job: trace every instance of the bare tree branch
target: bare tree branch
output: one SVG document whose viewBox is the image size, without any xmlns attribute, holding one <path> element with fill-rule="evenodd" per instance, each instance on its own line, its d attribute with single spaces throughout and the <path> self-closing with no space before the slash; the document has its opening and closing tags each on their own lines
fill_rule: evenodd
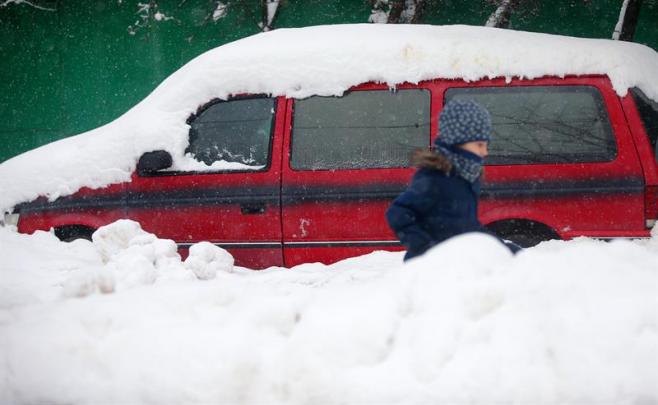
<svg viewBox="0 0 658 405">
<path fill-rule="evenodd" d="M 150 0 L 146 3 L 138 3 L 137 6 L 138 10 L 135 14 L 140 18 L 127 28 L 127 30 L 130 35 L 135 35 L 139 30 L 151 27 L 153 21 L 159 22 L 172 20 L 180 22 L 173 17 L 159 11 L 159 5 L 157 0 Z"/>
<path fill-rule="evenodd" d="M 213 21 L 217 21 L 222 18 L 226 16 L 228 7 L 227 4 L 221 1 L 217 1 L 211 16 Z"/>
<path fill-rule="evenodd" d="M 44 7 L 26 0 L 5 0 L 1 2 L 0 3 L 0 8 L 5 7 L 11 4 L 15 4 L 18 5 L 22 4 L 26 4 L 37 9 L 44 11 L 49 11 L 53 12 L 57 9 Z"/>
</svg>

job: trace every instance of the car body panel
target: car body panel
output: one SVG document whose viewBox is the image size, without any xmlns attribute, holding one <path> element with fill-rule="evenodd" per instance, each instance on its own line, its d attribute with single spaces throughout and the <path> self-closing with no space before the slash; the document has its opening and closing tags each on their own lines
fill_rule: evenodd
<svg viewBox="0 0 658 405">
<path fill-rule="evenodd" d="M 402 250 L 401 246 L 386 224 L 384 213 L 392 200 L 405 189 L 415 170 L 410 167 L 367 169 L 295 170 L 290 163 L 295 99 L 277 97 L 269 167 L 262 171 L 205 173 L 160 173 L 150 176 L 133 175 L 131 182 L 94 190 L 84 189 L 69 197 L 61 198 L 51 203 L 42 199 L 20 206 L 19 231 L 26 232 L 76 224 L 96 228 L 122 218 L 138 220 L 145 230 L 176 241 L 183 252 L 193 243 L 206 240 L 225 248 L 234 255 L 237 264 L 255 269 L 273 266 L 290 266 L 313 261 L 328 263 L 377 250 Z M 512 220 L 522 220 L 545 225 L 563 240 L 583 236 L 603 238 L 626 237 L 649 237 L 647 204 L 658 186 L 658 169 L 631 96 L 619 97 L 606 76 L 571 76 L 532 79 L 495 79 L 470 82 L 459 80 L 436 80 L 400 85 L 397 89 L 428 89 L 431 93 L 428 147 L 437 135 L 438 117 L 447 90 L 455 88 L 541 86 L 589 86 L 600 92 L 616 140 L 617 154 L 613 160 L 598 162 L 486 165 L 479 214 L 482 224 L 489 225 Z M 390 90 L 386 85 L 368 83 L 353 87 L 352 91 Z"/>
</svg>

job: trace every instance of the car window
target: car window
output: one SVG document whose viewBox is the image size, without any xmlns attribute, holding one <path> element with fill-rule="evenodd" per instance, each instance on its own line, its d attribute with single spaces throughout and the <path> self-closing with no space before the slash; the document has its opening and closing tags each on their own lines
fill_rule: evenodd
<svg viewBox="0 0 658 405">
<path fill-rule="evenodd" d="M 553 163 L 593 162 L 612 161 L 616 156 L 616 143 L 602 97 L 596 88 L 585 86 L 536 86 L 514 87 L 452 88 L 447 91 L 445 97 L 446 102 L 452 99 L 472 99 L 487 108 L 491 115 L 494 129 L 487 159 L 488 165 L 505 164 L 530 164 Z"/>
<path fill-rule="evenodd" d="M 409 157 L 412 150 L 429 146 L 430 130 L 430 91 L 423 89 L 406 89 L 394 91 L 384 90 L 362 91 L 353 91 L 341 97 L 323 97 L 317 96 L 295 101 L 292 135 L 291 168 L 299 170 L 354 169 L 404 167 L 409 166 Z"/>
<path fill-rule="evenodd" d="M 656 161 L 658 162 L 658 146 L 657 142 L 658 138 L 658 103 L 650 99 L 639 89 L 635 88 L 630 91 L 634 98 L 637 107 L 647 135 L 650 143 L 655 154 Z"/>
<path fill-rule="evenodd" d="M 275 102 L 275 98 L 257 97 L 212 102 L 202 108 L 200 112 L 190 120 L 190 143 L 186 152 L 198 161 L 221 170 L 259 169 L 268 166 L 273 124 Z"/>
</svg>

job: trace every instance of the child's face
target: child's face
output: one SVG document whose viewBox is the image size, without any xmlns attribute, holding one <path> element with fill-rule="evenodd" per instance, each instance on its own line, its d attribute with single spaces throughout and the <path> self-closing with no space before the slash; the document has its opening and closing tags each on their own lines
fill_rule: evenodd
<svg viewBox="0 0 658 405">
<path fill-rule="evenodd" d="M 458 147 L 475 154 L 484 159 L 488 154 L 488 142 L 484 141 L 473 141 L 458 145 Z"/>
</svg>

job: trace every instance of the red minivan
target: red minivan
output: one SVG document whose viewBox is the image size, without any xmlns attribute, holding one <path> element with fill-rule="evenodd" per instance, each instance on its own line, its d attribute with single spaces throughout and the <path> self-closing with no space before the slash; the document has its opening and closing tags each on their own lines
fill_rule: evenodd
<svg viewBox="0 0 658 405">
<path fill-rule="evenodd" d="M 131 181 L 97 190 L 84 189 L 50 203 L 42 199 L 18 206 L 20 233 L 52 229 L 62 239 L 88 238 L 95 229 L 124 217 L 139 221 L 145 230 L 176 241 L 183 250 L 194 242 L 207 240 L 232 252 L 238 264 L 251 268 L 294 265 L 316 261 L 327 263 L 377 250 L 398 250 L 402 247 L 388 228 L 383 214 L 392 200 L 405 189 L 415 169 L 409 167 L 409 156 L 415 149 L 429 147 L 437 133 L 437 119 L 442 106 L 450 99 L 473 99 L 491 111 L 494 133 L 485 170 L 480 211 L 481 222 L 500 235 L 527 247 L 547 239 L 568 239 L 579 236 L 602 238 L 646 238 L 658 217 L 658 105 L 636 88 L 620 98 L 606 76 L 576 76 L 533 79 L 465 81 L 439 79 L 395 87 L 370 83 L 358 85 L 340 97 L 314 96 L 302 99 L 247 94 L 227 100 L 211 99 L 189 118 L 189 155 L 215 170 L 171 170 L 171 156 L 165 151 L 151 151 L 141 158 Z"/>
</svg>

